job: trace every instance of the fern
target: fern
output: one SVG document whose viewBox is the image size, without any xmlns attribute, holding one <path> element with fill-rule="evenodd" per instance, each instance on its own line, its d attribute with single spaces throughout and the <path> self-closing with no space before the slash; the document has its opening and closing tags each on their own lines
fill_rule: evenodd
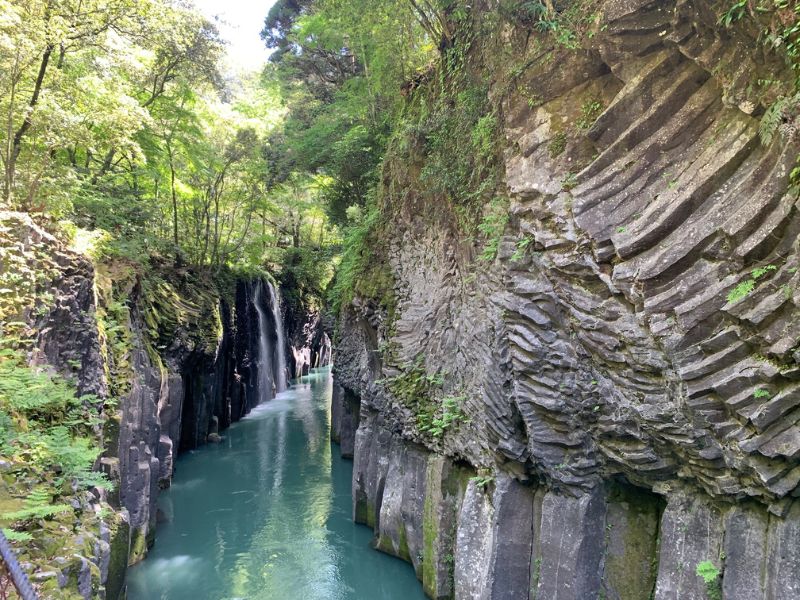
<svg viewBox="0 0 800 600">
<path fill-rule="evenodd" d="M 747 4 L 747 0 L 737 0 L 720 16 L 719 23 L 726 27 L 730 27 L 734 23 L 742 19 L 746 12 Z"/>
<path fill-rule="evenodd" d="M 87 438 L 73 437 L 65 426 L 52 427 L 45 437 L 47 447 L 52 457 L 53 462 L 61 468 L 62 472 L 61 476 L 56 480 L 59 485 L 74 479 L 80 487 L 89 487 L 96 485 L 103 487 L 107 486 L 108 482 L 102 474 L 90 471 L 99 452 L 98 448 L 94 446 L 93 441 Z"/>
<path fill-rule="evenodd" d="M 767 266 L 754 269 L 751 273 L 753 279 L 757 280 L 768 273 L 772 271 L 777 271 L 777 265 L 767 265 Z"/>
<path fill-rule="evenodd" d="M 0 351 L 0 453 L 11 459 L 20 481 L 48 481 L 58 489 L 66 486 L 110 488 L 111 484 L 104 474 L 91 470 L 101 450 L 97 438 L 97 428 L 102 425 L 102 400 L 92 395 L 77 397 L 73 386 L 62 378 L 38 371 L 25 365 L 25 359 L 19 352 Z M 60 510 L 61 505 L 52 503 L 52 495 L 47 499 L 37 496 L 42 491 L 32 493 L 23 510 L 13 514 L 9 518 L 27 519 L 50 516 Z"/>
<path fill-rule="evenodd" d="M 777 271 L 778 267 L 775 265 L 768 265 L 752 269 L 750 278 L 741 282 L 731 290 L 727 296 L 728 303 L 735 303 L 747 296 L 754 290 L 760 278 L 771 272 Z"/>
<path fill-rule="evenodd" d="M 756 281 L 753 279 L 749 279 L 740 283 L 728 293 L 727 299 L 728 303 L 735 303 L 747 296 L 755 287 Z"/>
<path fill-rule="evenodd" d="M 486 242 L 480 257 L 483 261 L 490 262 L 494 260 L 497 254 L 502 236 L 509 219 L 508 208 L 508 199 L 504 197 L 497 197 L 489 203 L 489 209 L 478 226 L 478 230 L 486 237 Z"/>
<path fill-rule="evenodd" d="M 25 506 L 21 509 L 0 514 L 0 519 L 8 521 L 24 521 L 48 518 L 58 514 L 72 510 L 72 506 L 65 504 L 53 504 L 53 493 L 46 488 L 40 487 L 32 491 L 25 501 Z"/>
<path fill-rule="evenodd" d="M 792 111 L 800 105 L 800 93 L 790 97 L 781 97 L 770 106 L 765 112 L 761 120 L 759 127 L 759 135 L 763 145 L 768 146 L 772 143 L 775 134 L 781 125 L 787 118 L 791 118 Z"/>
<path fill-rule="evenodd" d="M 4 528 L 2 530 L 3 535 L 10 541 L 22 542 L 26 542 L 32 540 L 33 536 L 26 532 L 19 532 L 12 529 Z"/>
<path fill-rule="evenodd" d="M 706 586 L 706 592 L 709 600 L 721 600 L 722 596 L 720 581 L 721 571 L 710 561 L 706 560 L 697 564 L 696 569 L 696 574 L 703 579 Z"/>
<path fill-rule="evenodd" d="M 780 98 L 766 110 L 761 120 L 759 128 L 759 136 L 761 141 L 764 146 L 768 146 L 773 142 L 774 135 L 782 121 L 783 113 L 787 103 L 786 98 Z"/>
</svg>

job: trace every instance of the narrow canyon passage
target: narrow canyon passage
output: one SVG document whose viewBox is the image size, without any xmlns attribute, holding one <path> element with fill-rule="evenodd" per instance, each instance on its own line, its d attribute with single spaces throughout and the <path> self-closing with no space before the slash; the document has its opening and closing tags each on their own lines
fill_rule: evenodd
<svg viewBox="0 0 800 600">
<path fill-rule="evenodd" d="M 224 441 L 186 454 L 179 459 L 172 487 L 161 494 L 159 502 L 163 517 L 156 534 L 157 542 L 145 561 L 128 572 L 128 600 L 262 599 L 298 600 L 377 599 L 421 599 L 425 597 L 410 565 L 369 548 L 372 531 L 351 521 L 351 462 L 340 458 L 338 450 L 332 452 L 329 432 L 331 377 L 329 369 L 319 369 L 271 401 L 260 404 L 247 417 L 224 432 Z"/>
</svg>

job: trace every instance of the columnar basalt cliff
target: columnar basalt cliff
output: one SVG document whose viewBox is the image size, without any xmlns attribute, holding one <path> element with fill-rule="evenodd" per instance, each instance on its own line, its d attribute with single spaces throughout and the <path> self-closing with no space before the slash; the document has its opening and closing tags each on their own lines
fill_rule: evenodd
<svg viewBox="0 0 800 600">
<path fill-rule="evenodd" d="M 471 44 L 466 60 L 487 80 L 502 139 L 502 174 L 511 214 L 489 262 L 478 260 L 474 243 L 463 230 L 458 201 L 427 190 L 425 142 L 411 139 L 397 145 L 386 164 L 380 201 L 387 242 L 375 248 L 374 265 L 389 271 L 395 287 L 373 297 L 358 296 L 339 315 L 332 427 L 345 455 L 354 455 L 354 517 L 375 528 L 377 548 L 411 561 L 431 598 L 678 599 L 715 597 L 788 599 L 800 596 L 800 407 L 800 273 L 798 189 L 789 179 L 799 154 L 797 108 L 783 108 L 776 123 L 760 124 L 779 96 L 790 94 L 793 78 L 779 55 L 765 50 L 747 24 L 727 30 L 718 23 L 723 3 L 680 0 L 657 2 L 608 0 L 589 4 L 591 31 L 571 48 L 551 44 L 522 23 L 500 20 L 494 40 Z M 488 68 L 490 53 L 514 62 L 513 86 Z M 497 17 L 492 2 L 473 7 L 473 23 Z M 705 562 L 712 573 L 706 582 L 696 571 Z"/>
<path fill-rule="evenodd" d="M 126 565 L 143 559 L 155 536 L 158 490 L 170 485 L 177 454 L 220 439 L 220 432 L 286 386 L 277 373 L 278 365 L 285 365 L 290 352 L 314 358 L 318 366 L 328 365 L 330 348 L 318 314 L 311 310 L 301 310 L 299 315 L 287 314 L 272 304 L 278 302 L 277 285 L 266 279 L 236 279 L 214 282 L 193 270 L 154 265 L 154 271 L 145 275 L 125 264 L 96 264 L 72 250 L 24 214 L 4 212 L 0 214 L 0 250 L 6 275 L 20 261 L 25 264 L 15 290 L 8 290 L 2 306 L 7 336 L 13 333 L 10 315 L 18 314 L 19 339 L 29 339 L 28 363 L 72 379 L 78 392 L 115 400 L 117 409 L 108 413 L 103 430 L 103 453 L 97 465 L 116 485 L 110 494 L 99 488 L 86 493 L 81 510 L 99 515 L 99 521 L 76 527 L 74 556 L 56 570 L 30 573 L 41 590 L 51 577 L 59 594 L 77 593 L 86 598 L 118 598 L 123 590 Z M 280 346 L 286 318 L 291 330 L 306 333 Z M 262 361 L 262 332 L 273 354 Z M 57 547 L 70 548 L 73 540 L 60 539 Z M 258 307 L 267 322 L 259 323 Z"/>
<path fill-rule="evenodd" d="M 260 402 L 268 400 L 285 388 L 285 378 L 281 381 L 278 365 L 283 365 L 290 348 L 280 344 L 284 323 L 280 307 L 272 306 L 277 300 L 274 284 L 264 279 L 236 281 L 232 302 L 214 294 L 213 289 L 193 284 L 189 274 L 185 285 L 176 289 L 141 289 L 133 307 L 143 306 L 142 314 L 135 307 L 131 314 L 131 329 L 134 333 L 134 381 L 130 392 L 122 403 L 118 459 L 112 456 L 103 460 L 111 472 L 117 471 L 120 484 L 120 503 L 130 514 L 131 539 L 130 562 L 142 559 L 155 534 L 158 489 L 169 486 L 177 453 L 220 440 L 220 432 L 243 417 Z M 304 350 L 308 354 L 320 351 L 314 346 Z M 271 353 L 265 360 L 261 355 L 265 348 Z M 317 321 L 316 315 L 311 314 L 306 318 Z M 262 334 L 270 338 L 262 343 Z M 304 322 L 292 327 L 306 327 Z"/>
</svg>

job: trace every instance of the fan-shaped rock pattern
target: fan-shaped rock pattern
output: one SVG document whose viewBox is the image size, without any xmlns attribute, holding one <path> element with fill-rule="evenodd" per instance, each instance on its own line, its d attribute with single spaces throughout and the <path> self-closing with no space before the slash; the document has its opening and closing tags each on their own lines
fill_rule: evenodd
<svg viewBox="0 0 800 600">
<path fill-rule="evenodd" d="M 800 259 L 798 191 L 788 183 L 800 147 L 787 126 L 765 146 L 759 136 L 760 116 L 774 98 L 755 79 L 789 80 L 779 63 L 763 53 L 745 30 L 722 30 L 712 2 L 611 0 L 602 4 L 600 29 L 586 50 L 543 53 L 545 59 L 531 60 L 517 87 L 530 92 L 503 95 L 506 179 L 513 215 L 494 265 L 476 273 L 455 226 L 411 207 L 420 181 L 392 181 L 403 193 L 388 257 L 396 282 L 397 319 L 386 328 L 380 310 L 366 301 L 344 312 L 337 352 L 338 398 L 360 397 L 359 411 L 349 407 L 334 427 L 355 427 L 355 516 L 375 528 L 381 548 L 405 557 L 411 547 L 424 548 L 414 563 L 432 597 L 521 598 L 516 582 L 527 579 L 540 598 L 642 598 L 701 598 L 707 589 L 694 568 L 708 559 L 722 570 L 725 598 L 790 598 L 798 594 L 796 544 L 800 488 Z M 418 414 L 386 382 L 398 381 L 419 355 L 429 373 L 445 370 L 445 393 L 463 396 L 464 419 L 441 437 L 420 432 Z M 406 500 L 395 479 L 419 483 L 425 468 L 427 487 L 419 500 Z M 443 579 L 439 543 L 454 557 L 455 586 Z M 520 561 L 496 560 L 513 540 Z M 415 522 L 414 502 L 423 504 L 422 540 Z M 580 122 L 589 105 L 601 107 L 591 124 Z M 428 458 L 403 459 L 410 451 Z M 398 519 L 399 505 L 410 514 Z"/>
</svg>

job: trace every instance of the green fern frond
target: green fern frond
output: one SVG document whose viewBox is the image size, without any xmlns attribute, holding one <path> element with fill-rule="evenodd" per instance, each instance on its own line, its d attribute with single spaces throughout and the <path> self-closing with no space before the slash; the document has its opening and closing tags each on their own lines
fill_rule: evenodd
<svg viewBox="0 0 800 600">
<path fill-rule="evenodd" d="M 2 530 L 4 536 L 10 541 L 23 542 L 31 541 L 34 537 L 30 534 L 25 532 L 19 532 L 12 529 L 4 528 Z"/>
<path fill-rule="evenodd" d="M 759 128 L 759 136 L 761 141 L 764 146 L 769 146 L 772 142 L 775 134 L 782 120 L 784 111 L 788 102 L 787 98 L 780 98 L 766 110 L 761 120 Z"/>
</svg>

